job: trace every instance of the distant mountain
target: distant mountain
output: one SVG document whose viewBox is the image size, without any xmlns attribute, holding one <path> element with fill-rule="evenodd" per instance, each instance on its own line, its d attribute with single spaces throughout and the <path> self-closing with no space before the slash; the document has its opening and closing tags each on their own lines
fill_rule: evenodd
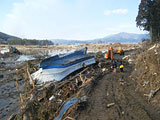
<svg viewBox="0 0 160 120">
<path fill-rule="evenodd" d="M 144 38 L 147 39 L 145 38 L 150 38 L 149 35 L 150 34 L 141 34 L 127 33 L 123 32 L 121 33 L 120 33 L 112 35 L 107 36 L 103 38 L 99 38 L 92 40 L 87 40 L 83 41 L 77 40 L 68 40 L 60 39 L 56 39 L 50 40 L 55 44 L 75 44 L 90 43 L 113 43 L 117 42 L 124 43 L 137 43 L 142 42 L 140 41 Z"/>
<path fill-rule="evenodd" d="M 49 40 L 53 42 L 53 44 L 77 44 L 92 43 L 113 43 L 117 42 L 124 43 L 137 43 L 142 42 L 140 41 L 144 38 L 147 39 L 145 38 L 150 38 L 149 35 L 150 34 L 141 34 L 127 33 L 124 32 L 120 33 L 112 35 L 107 36 L 103 38 L 99 38 L 92 40 L 83 40 L 85 41 L 77 40 L 69 40 L 59 39 L 55 39 Z M 13 36 L 0 32 L 0 43 L 7 43 L 8 40 L 22 40 L 21 38 L 14 36 Z"/>
<path fill-rule="evenodd" d="M 124 32 L 120 33 L 112 35 L 106 37 L 93 40 L 95 43 L 101 42 L 106 43 L 112 43 L 116 42 L 125 43 L 137 43 L 142 42 L 140 41 L 144 38 L 147 39 L 148 38 L 149 39 L 150 38 L 149 34 L 141 34 L 127 33 Z"/>
<path fill-rule="evenodd" d="M 21 38 L 13 36 L 0 32 L 0 41 L 4 41 L 13 40 L 21 40 Z"/>
</svg>

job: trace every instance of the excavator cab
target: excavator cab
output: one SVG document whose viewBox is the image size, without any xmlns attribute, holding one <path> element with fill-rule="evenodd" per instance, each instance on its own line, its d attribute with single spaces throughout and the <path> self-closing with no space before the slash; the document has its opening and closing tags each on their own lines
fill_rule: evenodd
<svg viewBox="0 0 160 120">
<path fill-rule="evenodd" d="M 120 48 L 120 49 L 117 50 L 117 53 L 121 55 L 124 55 L 124 50 Z"/>
<path fill-rule="evenodd" d="M 117 54 L 124 55 L 124 49 L 123 51 L 122 46 L 119 42 L 119 48 L 117 50 Z"/>
</svg>

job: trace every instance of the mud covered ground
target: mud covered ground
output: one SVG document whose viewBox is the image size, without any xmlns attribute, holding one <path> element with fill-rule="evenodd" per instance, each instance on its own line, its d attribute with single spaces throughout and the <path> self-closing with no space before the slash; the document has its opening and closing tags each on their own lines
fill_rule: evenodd
<svg viewBox="0 0 160 120">
<path fill-rule="evenodd" d="M 105 61 L 102 52 L 96 54 L 96 59 L 98 63 L 95 65 L 90 67 L 87 72 L 87 79 L 92 78 L 92 75 L 95 75 L 95 79 L 92 80 L 87 86 L 83 88 L 84 93 L 89 93 L 82 95 L 87 97 L 87 100 L 83 106 L 79 105 L 75 105 L 72 111 L 74 111 L 73 113 L 64 115 L 65 117 L 68 116 L 74 119 L 81 120 L 159 120 L 160 116 L 160 107 L 158 104 L 154 105 L 150 102 L 148 102 L 148 98 L 144 96 L 144 91 L 137 91 L 138 82 L 133 78 L 133 72 L 135 68 L 134 62 L 129 64 L 128 60 L 123 60 L 125 68 L 123 73 L 120 73 L 117 68 L 117 72 L 115 73 L 110 70 L 110 65 L 111 65 L 110 61 Z M 23 89 L 24 81 L 21 76 L 17 76 L 16 68 L 22 68 L 24 64 L 23 62 L 19 64 L 15 64 L 14 59 L 18 59 L 14 57 L 14 58 L 2 60 L 1 63 L 0 75 L 3 75 L 3 78 L 0 78 L 0 117 L 2 120 L 6 120 L 12 113 L 16 114 L 19 110 L 19 100 L 20 100 L 19 96 Z M 48 98 L 44 98 L 44 102 L 37 103 L 46 108 L 42 110 L 40 109 L 29 111 L 32 112 L 39 112 L 38 115 L 42 115 L 43 120 L 43 112 L 49 116 L 52 120 L 54 117 L 53 113 L 50 113 L 46 110 L 49 109 L 53 112 L 53 108 L 49 107 L 54 105 L 54 100 L 49 102 Z M 135 60 L 140 53 L 134 50 L 125 53 L 125 55 L 135 54 L 134 58 Z M 118 61 L 124 57 L 117 54 L 113 57 Z M 18 81 L 19 87 L 19 91 L 16 90 L 16 80 Z M 73 97 L 76 95 L 80 88 L 74 91 Z M 71 89 L 69 85 L 64 85 L 66 88 L 66 90 Z M 20 73 L 22 74 L 26 74 L 26 67 L 25 70 Z M 103 63 L 99 67 L 99 63 Z M 65 101 L 65 100 L 62 96 L 62 100 Z M 56 109 L 56 116 L 58 113 Z M 31 116 L 34 118 L 33 113 Z M 86 77 L 85 73 L 83 77 Z M 80 93 L 80 98 L 82 97 Z M 40 118 L 40 116 L 35 118 Z M 37 115 L 37 113 L 34 114 Z M 69 120 L 69 118 L 66 119 Z"/>
<path fill-rule="evenodd" d="M 2 64 L 4 65 L 1 65 L 0 75 L 3 76 L 0 79 L 0 118 L 3 120 L 7 119 L 11 114 L 16 112 L 16 113 L 18 112 L 19 100 L 19 94 L 16 89 L 15 85 L 16 75 L 15 64 L 11 63 L 10 63 L 6 61 L 6 62 Z M 24 82 L 20 81 L 20 85 L 24 84 L 22 83 Z M 20 87 L 21 91 L 23 87 Z"/>
<path fill-rule="evenodd" d="M 17 76 L 18 67 L 22 67 L 24 63 L 18 62 L 15 61 L 19 58 L 17 57 L 19 56 L 13 55 L 9 57 L 7 54 L 7 57 L 1 57 L 0 60 L 0 76 L 1 74 L 0 81 L 0 119 L 2 120 L 6 120 L 10 115 L 14 113 L 18 113 L 19 107 L 19 93 L 22 92 L 23 88 L 23 84 L 24 82 L 18 74 Z M 16 81 L 18 81 L 19 82 L 18 91 L 16 89 Z"/>
<path fill-rule="evenodd" d="M 104 74 L 103 78 L 98 80 L 93 90 L 89 96 L 88 100 L 88 104 L 86 108 L 84 110 L 80 111 L 78 116 L 77 119 L 80 120 L 159 120 L 160 116 L 160 108 L 153 107 L 143 96 L 142 94 L 136 91 L 135 92 L 136 85 L 137 87 L 136 82 L 130 79 L 131 72 L 133 71 L 133 65 L 127 64 L 126 63 L 124 73 L 113 73 L 113 72 L 105 74 Z"/>
</svg>

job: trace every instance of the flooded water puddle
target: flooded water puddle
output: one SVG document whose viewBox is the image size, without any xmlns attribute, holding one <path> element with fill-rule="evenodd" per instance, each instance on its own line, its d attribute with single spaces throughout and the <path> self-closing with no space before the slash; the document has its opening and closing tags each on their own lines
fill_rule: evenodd
<svg viewBox="0 0 160 120">
<path fill-rule="evenodd" d="M 31 56 L 26 55 L 22 55 L 20 56 L 19 57 L 17 60 L 19 62 L 27 61 L 37 59 Z"/>
<path fill-rule="evenodd" d="M 0 110 L 1 108 L 1 107 L 5 105 L 7 103 L 6 100 L 2 99 L 0 99 L 0 107 L 1 105 Z"/>
</svg>

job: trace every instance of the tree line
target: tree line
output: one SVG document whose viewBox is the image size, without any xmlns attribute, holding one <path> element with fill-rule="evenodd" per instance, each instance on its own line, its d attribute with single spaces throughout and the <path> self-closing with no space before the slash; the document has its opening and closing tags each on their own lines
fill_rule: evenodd
<svg viewBox="0 0 160 120">
<path fill-rule="evenodd" d="M 33 39 L 35 40 L 23 39 L 16 40 L 8 39 L 7 42 L 3 43 L 5 42 L 1 42 L 1 44 L 5 44 L 18 45 L 48 45 L 46 44 L 50 45 L 53 45 L 53 42 L 48 40 L 37 40 Z"/>
<path fill-rule="evenodd" d="M 150 42 L 160 41 L 160 0 L 141 0 L 141 2 L 139 6 L 139 9 L 138 14 L 136 18 L 136 22 L 138 27 L 143 30 L 149 31 L 150 33 Z"/>
</svg>

